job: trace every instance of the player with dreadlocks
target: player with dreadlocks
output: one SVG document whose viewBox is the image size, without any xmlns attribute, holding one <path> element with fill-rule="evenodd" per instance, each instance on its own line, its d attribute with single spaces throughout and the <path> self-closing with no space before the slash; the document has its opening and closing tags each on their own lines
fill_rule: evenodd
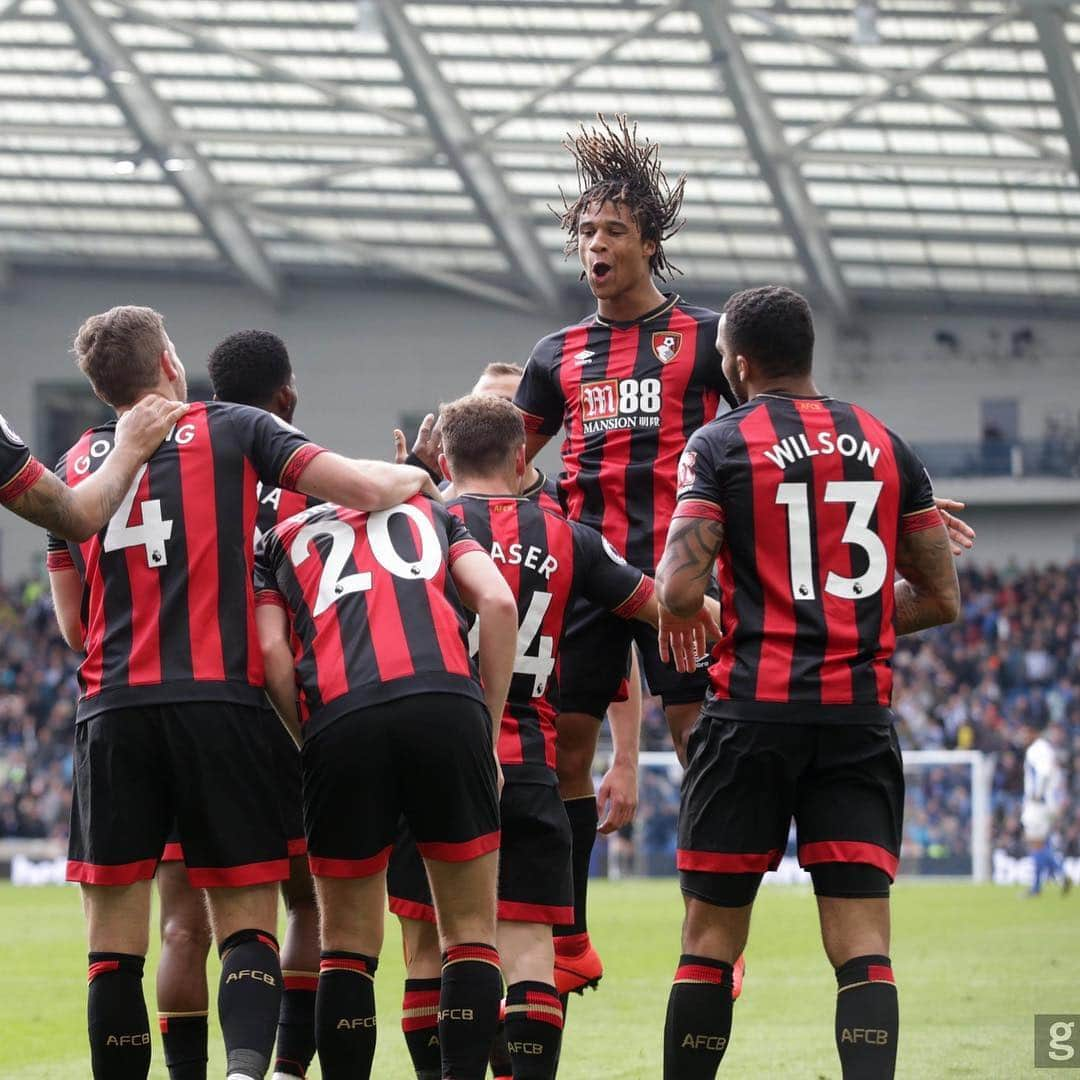
<svg viewBox="0 0 1080 1080">
<path fill-rule="evenodd" d="M 568 235 L 566 255 L 576 252 L 597 305 L 595 313 L 542 339 L 533 350 L 514 401 L 525 417 L 530 459 L 564 426 L 562 493 L 569 517 L 598 529 L 623 559 L 651 575 L 662 553 L 668 521 L 675 506 L 677 463 L 690 435 L 715 416 L 722 400 L 735 405 L 716 346 L 718 313 L 689 305 L 674 293 L 663 293 L 655 283 L 678 271 L 668 261 L 663 244 L 680 229 L 685 176 L 670 184 L 663 171 L 657 144 L 640 139 L 623 116 L 610 125 L 600 116 L 597 128 L 583 129 L 564 144 L 576 162 L 581 193 L 572 203 L 565 198 L 561 221 Z M 598 806 L 591 775 L 600 723 L 626 672 L 631 642 L 637 640 L 650 689 L 661 697 L 677 750 L 682 754 L 688 730 L 697 717 L 709 682 L 705 668 L 683 675 L 659 658 L 656 631 L 617 619 L 592 606 L 568 617 L 560 671 L 561 713 L 558 720 L 558 775 L 574 837 L 575 922 L 556 938 L 556 976 L 561 993 L 595 985 L 604 970 L 588 936 L 585 909 L 588 868 L 598 826 Z M 627 724 L 613 724 L 614 761 L 599 790 L 600 804 L 609 806 L 607 821 L 636 807 L 640 715 Z"/>
</svg>

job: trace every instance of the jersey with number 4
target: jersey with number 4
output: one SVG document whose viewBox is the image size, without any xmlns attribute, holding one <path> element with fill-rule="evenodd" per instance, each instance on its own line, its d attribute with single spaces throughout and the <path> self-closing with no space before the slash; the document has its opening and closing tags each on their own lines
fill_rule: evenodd
<svg viewBox="0 0 1080 1080">
<path fill-rule="evenodd" d="M 580 595 L 624 618 L 631 618 L 652 595 L 652 580 L 628 564 L 595 531 L 542 508 L 532 497 L 464 495 L 448 503 L 449 512 L 461 520 L 471 536 L 487 550 L 517 599 L 519 626 L 515 666 L 500 730 L 498 753 L 503 766 L 531 767 L 539 779 L 548 779 L 555 766 L 555 714 L 551 694 L 567 606 L 571 599 Z M 479 629 L 475 623 L 470 634 L 470 646 L 475 653 L 479 646 Z"/>
<path fill-rule="evenodd" d="M 78 673 L 82 691 L 77 713 L 80 721 L 106 709 L 184 701 L 215 700 L 257 705 L 262 703 L 263 665 L 254 622 L 254 531 L 257 524 L 257 482 L 290 488 L 320 449 L 289 424 L 258 408 L 222 402 L 194 403 L 139 472 L 124 501 L 104 530 L 81 545 L 50 536 L 48 566 L 53 571 L 76 569 L 83 580 L 81 619 L 86 655 Z M 73 488 L 99 468 L 113 448 L 115 422 L 89 430 L 61 459 L 56 471 Z"/>
<path fill-rule="evenodd" d="M 565 427 L 562 455 L 564 470 L 559 480 L 567 516 L 599 531 L 633 565 L 650 574 L 659 562 L 676 496 L 676 465 L 690 435 L 716 415 L 721 399 L 736 404 L 724 376 L 716 346 L 718 312 L 686 305 L 677 295 L 670 295 L 654 310 L 629 323 L 610 322 L 597 315 L 543 338 L 533 349 L 514 400 L 529 430 L 549 437 Z"/>
<path fill-rule="evenodd" d="M 680 463 L 678 518 L 697 517 L 721 522 L 725 533 L 717 564 L 722 600 L 724 637 L 714 649 L 707 711 L 714 716 L 783 721 L 877 723 L 887 719 L 892 687 L 891 657 L 895 646 L 894 584 L 896 548 L 901 535 L 940 524 L 927 472 L 909 446 L 868 411 L 833 398 L 762 394 L 703 428 L 691 439 Z"/>
<path fill-rule="evenodd" d="M 350 711 L 421 693 L 457 693 L 484 701 L 477 674 L 469 654 L 466 614 L 449 571 L 458 557 L 481 549 L 459 520 L 441 504 L 420 495 L 382 512 L 363 513 L 328 503 L 308 510 L 274 527 L 263 538 L 256 556 L 256 602 L 281 605 L 289 615 L 301 722 L 313 731 Z"/>
</svg>

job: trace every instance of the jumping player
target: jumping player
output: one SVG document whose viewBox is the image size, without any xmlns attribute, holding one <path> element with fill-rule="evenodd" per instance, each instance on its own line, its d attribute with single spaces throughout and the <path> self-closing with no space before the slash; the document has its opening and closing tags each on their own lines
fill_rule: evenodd
<svg viewBox="0 0 1080 1080">
<path fill-rule="evenodd" d="M 88 1011 L 93 1076 L 99 1080 L 144 1080 L 149 1070 L 151 1043 L 141 981 L 149 934 L 150 885 L 171 824 L 177 822 L 192 885 L 205 887 L 222 969 L 218 1002 L 230 1080 L 263 1077 L 269 1065 L 280 1003 L 281 975 L 275 936 L 277 883 L 289 876 L 287 841 L 277 808 L 277 774 L 271 753 L 273 720 L 262 706 L 262 660 L 255 633 L 252 538 L 257 510 L 257 480 L 375 511 L 433 486 L 421 470 L 378 462 L 356 462 L 326 452 L 289 425 L 259 409 L 215 402 L 194 404 L 136 478 L 106 529 L 79 545 L 50 538 L 49 570 L 58 622 L 69 645 L 85 652 L 76 721 L 74 781 L 68 879 L 81 882 L 90 944 Z M 86 320 L 75 341 L 76 356 L 95 393 L 121 414 L 150 393 L 181 402 L 186 398 L 186 376 L 158 313 L 143 307 L 119 307 Z M 62 459 L 57 472 L 74 487 L 106 463 L 113 445 L 114 423 L 88 431 Z"/>
<path fill-rule="evenodd" d="M 686 908 L 681 959 L 670 995 L 665 1033 L 665 1080 L 713 1078 L 730 1038 L 732 966 L 746 945 L 752 905 L 763 873 L 778 864 L 793 815 L 798 829 L 799 857 L 814 879 L 825 951 L 837 974 L 836 1041 L 845 1080 L 888 1080 L 894 1075 L 899 1011 L 889 953 L 889 892 L 900 850 L 904 779 L 890 707 L 894 637 L 953 620 L 959 611 L 959 589 L 949 542 L 924 468 L 906 443 L 861 407 L 822 396 L 812 381 L 813 323 L 806 300 L 786 288 L 770 287 L 738 293 L 728 301 L 721 327 L 725 372 L 742 405 L 692 436 L 679 466 L 679 500 L 657 576 L 662 607 L 677 614 L 697 611 L 715 563 L 722 591 L 724 636 L 713 652 L 710 695 L 689 743 L 680 814 L 678 864 Z"/>
<path fill-rule="evenodd" d="M 202 892 L 189 883 L 181 845 L 172 837 L 158 867 L 157 880 L 161 901 L 161 953 L 157 971 L 158 1019 L 171 1080 L 206 1080 L 208 991 L 205 966 L 212 936 Z M 268 726 L 274 738 L 273 752 L 278 763 L 280 811 L 285 822 L 290 859 L 290 877 L 281 887 L 288 919 L 281 952 L 283 982 L 273 1079 L 303 1076 L 315 1053 L 314 1015 L 319 956 L 318 914 L 307 860 L 303 826 L 299 752 L 295 744 L 280 722 Z M 298 399 L 295 378 L 285 343 L 272 332 L 247 329 L 228 336 L 211 351 L 207 364 L 215 399 L 262 408 L 291 424 Z M 279 522 L 310 506 L 313 500 L 303 494 L 259 484 L 255 540 Z"/>
<path fill-rule="evenodd" d="M 525 462 L 525 431 L 519 413 L 500 396 L 474 394 L 442 407 L 440 417 L 443 445 L 442 468 L 459 494 L 447 505 L 491 556 L 516 596 L 519 625 L 515 671 L 503 716 L 498 752 L 505 780 L 501 803 L 502 832 L 499 885 L 499 949 L 507 986 L 505 1031 L 514 1077 L 547 1080 L 555 1075 L 563 1015 L 555 985 L 552 928 L 573 918 L 569 826 L 557 789 L 554 710 L 549 702 L 566 613 L 573 598 L 583 597 L 620 617 L 657 622 L 652 580 L 612 553 L 598 533 L 544 509 L 522 493 L 529 469 Z M 389 874 L 390 907 L 403 918 L 409 981 L 406 987 L 406 1036 L 419 1080 L 435 1077 L 419 1013 L 424 994 L 434 995 L 437 954 L 423 923 L 434 918 L 426 880 L 411 844 L 396 848 Z M 681 629 L 687 636 L 698 630 L 704 644 L 704 630 L 719 613 L 715 604 Z"/>
<path fill-rule="evenodd" d="M 369 1076 L 375 1047 L 374 975 L 382 943 L 386 869 L 399 818 L 403 813 L 416 839 L 432 883 L 442 949 L 441 995 L 430 1005 L 437 1014 L 442 1078 L 482 1080 L 498 1017 L 501 984 L 495 934 L 495 885 L 499 843 L 498 770 L 494 749 L 514 661 L 516 609 L 511 592 L 486 553 L 441 503 L 418 497 L 378 514 L 361 514 L 330 505 L 305 511 L 272 529 L 263 539 L 257 563 L 258 622 L 271 700 L 297 736 L 303 728 L 304 818 L 322 918 L 322 954 L 316 1010 L 318 1056 L 325 1080 L 353 1080 Z M 481 686 L 470 658 L 463 603 L 479 615 Z"/>
<path fill-rule="evenodd" d="M 676 293 L 662 293 L 653 280 L 671 272 L 662 245 L 680 228 L 684 178 L 669 186 L 661 166 L 658 145 L 640 141 L 621 117 L 615 125 L 582 132 L 566 144 L 577 165 L 582 193 L 563 213 L 568 253 L 576 252 L 598 307 L 594 315 L 543 338 L 533 349 L 514 401 L 525 417 L 529 461 L 564 426 L 562 496 L 569 518 L 595 528 L 630 564 L 651 575 L 663 548 L 664 530 L 675 505 L 675 466 L 690 434 L 715 415 L 722 400 L 735 405 L 716 347 L 718 313 L 686 304 Z M 649 627 L 620 620 L 595 609 L 584 609 L 568 624 L 560 675 L 558 771 L 574 836 L 575 920 L 555 941 L 559 964 L 579 987 L 599 979 L 603 967 L 588 937 L 585 905 L 588 868 L 599 816 L 591 776 L 600 721 L 626 673 L 631 640 L 637 639 L 649 688 L 661 698 L 677 751 L 682 755 L 685 735 L 699 711 L 708 682 L 704 669 L 683 675 L 660 661 L 655 634 Z M 633 758 L 617 743 L 610 783 L 621 799 L 636 803 L 636 741 Z"/>
</svg>

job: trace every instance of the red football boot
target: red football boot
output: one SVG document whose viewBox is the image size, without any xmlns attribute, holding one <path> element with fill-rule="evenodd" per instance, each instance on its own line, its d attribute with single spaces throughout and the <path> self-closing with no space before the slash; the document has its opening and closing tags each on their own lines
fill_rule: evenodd
<svg viewBox="0 0 1080 1080">
<path fill-rule="evenodd" d="M 744 980 L 746 964 L 744 955 L 740 954 L 733 967 L 732 990 L 732 1001 L 738 999 L 741 994 Z"/>
<path fill-rule="evenodd" d="M 581 994 L 586 987 L 596 988 L 603 975 L 603 965 L 599 955 L 593 946 L 587 933 L 558 937 L 554 938 L 555 960 L 554 972 L 556 989 L 561 996 L 573 992 Z"/>
</svg>

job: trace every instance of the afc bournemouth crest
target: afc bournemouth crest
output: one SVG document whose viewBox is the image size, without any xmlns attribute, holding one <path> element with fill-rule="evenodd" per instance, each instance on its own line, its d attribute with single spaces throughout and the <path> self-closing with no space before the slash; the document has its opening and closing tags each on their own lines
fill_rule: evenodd
<svg viewBox="0 0 1080 1080">
<path fill-rule="evenodd" d="M 657 359 L 664 364 L 669 363 L 676 359 L 682 346 L 683 336 L 681 332 L 667 331 L 653 332 L 651 340 L 652 350 Z"/>
</svg>

